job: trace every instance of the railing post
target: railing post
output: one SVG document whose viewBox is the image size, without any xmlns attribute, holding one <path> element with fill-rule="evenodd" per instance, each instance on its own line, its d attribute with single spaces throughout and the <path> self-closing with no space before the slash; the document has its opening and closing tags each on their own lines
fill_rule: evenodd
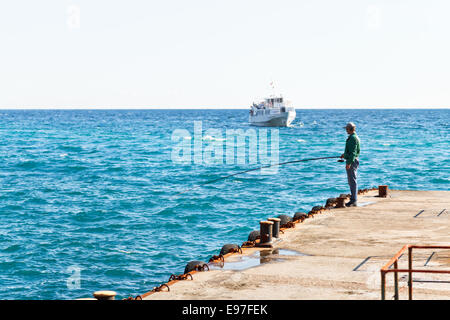
<svg viewBox="0 0 450 320">
<path fill-rule="evenodd" d="M 412 285 L 413 287 L 412 270 L 412 247 L 408 247 L 408 262 L 409 276 L 408 278 L 409 300 L 412 300 L 412 294 L 413 290 Z"/>
<path fill-rule="evenodd" d="M 385 290 L 386 288 L 385 289 L 386 281 L 386 275 L 384 271 L 382 269 L 381 271 L 381 300 L 385 300 Z"/>
<path fill-rule="evenodd" d="M 394 281 L 395 291 L 394 298 L 395 300 L 399 300 L 399 295 L 398 278 L 398 273 L 396 270 L 394 273 Z M 398 268 L 398 261 L 397 259 L 394 263 L 394 269 L 397 270 Z"/>
</svg>

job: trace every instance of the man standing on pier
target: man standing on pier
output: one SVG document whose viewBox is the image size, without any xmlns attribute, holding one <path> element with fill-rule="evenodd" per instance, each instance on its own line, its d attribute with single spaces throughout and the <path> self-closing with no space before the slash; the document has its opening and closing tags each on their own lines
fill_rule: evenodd
<svg viewBox="0 0 450 320">
<path fill-rule="evenodd" d="M 346 141 L 345 152 L 340 156 L 346 160 L 346 170 L 348 179 L 348 183 L 350 188 L 351 193 L 351 197 L 350 201 L 345 205 L 348 207 L 357 206 L 357 171 L 359 164 L 358 158 L 360 154 L 360 140 L 355 131 L 356 127 L 354 123 L 350 122 L 344 127 L 349 135 Z"/>
</svg>

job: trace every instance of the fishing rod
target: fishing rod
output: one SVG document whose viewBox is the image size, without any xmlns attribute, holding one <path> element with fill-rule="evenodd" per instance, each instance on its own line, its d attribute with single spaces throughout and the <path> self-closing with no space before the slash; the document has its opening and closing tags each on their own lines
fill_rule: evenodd
<svg viewBox="0 0 450 320">
<path fill-rule="evenodd" d="M 340 156 L 330 156 L 328 157 L 323 157 L 304 159 L 298 160 L 294 160 L 280 163 L 268 165 L 239 172 L 207 181 L 201 184 L 188 189 L 177 194 L 173 197 L 176 197 L 180 195 L 198 188 L 202 186 L 226 179 L 233 176 L 239 175 L 253 171 L 254 171 L 271 167 L 278 166 L 295 163 L 319 160 L 327 159 L 340 158 Z M 338 162 L 343 162 L 343 160 L 338 160 Z"/>
</svg>

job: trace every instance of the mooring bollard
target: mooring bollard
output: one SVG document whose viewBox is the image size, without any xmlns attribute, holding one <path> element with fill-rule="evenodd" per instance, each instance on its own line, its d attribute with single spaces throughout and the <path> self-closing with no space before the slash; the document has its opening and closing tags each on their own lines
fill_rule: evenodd
<svg viewBox="0 0 450 320">
<path fill-rule="evenodd" d="M 379 197 L 387 197 L 388 193 L 388 186 L 386 185 L 381 185 L 378 187 L 379 193 Z"/>
<path fill-rule="evenodd" d="M 274 238 L 279 238 L 280 224 L 281 219 L 279 218 L 269 218 L 268 221 L 273 221 L 272 234 Z"/>
<path fill-rule="evenodd" d="M 260 221 L 260 245 L 269 244 L 272 242 L 273 226 L 274 223 L 271 221 Z"/>
<path fill-rule="evenodd" d="M 344 197 L 338 197 L 337 200 L 336 208 L 345 208 L 345 200 L 348 198 Z"/>
<path fill-rule="evenodd" d="M 115 300 L 115 297 L 117 293 L 114 291 L 97 291 L 93 293 L 93 296 L 98 300 Z"/>
</svg>

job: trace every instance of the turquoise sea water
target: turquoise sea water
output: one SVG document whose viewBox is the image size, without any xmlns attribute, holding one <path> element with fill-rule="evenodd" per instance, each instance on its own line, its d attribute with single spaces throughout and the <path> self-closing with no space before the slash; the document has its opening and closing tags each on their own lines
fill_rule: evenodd
<svg viewBox="0 0 450 320">
<path fill-rule="evenodd" d="M 248 129 L 248 110 L 22 110 L 6 111 L 1 112 L 0 143 L 0 299 L 70 299 L 90 296 L 96 290 L 116 290 L 119 298 L 141 294 L 168 280 L 171 273 L 182 273 L 187 262 L 194 259 L 206 260 L 226 243 L 243 243 L 250 231 L 257 229 L 259 220 L 281 214 L 291 214 L 299 210 L 308 211 L 313 205 L 322 205 L 327 198 L 348 192 L 344 166 L 332 159 L 281 166 L 275 175 L 245 174 L 199 188 L 178 197 L 174 195 L 197 184 L 256 166 L 232 164 L 214 165 L 172 163 L 171 153 L 175 143 L 170 139 L 174 129 L 186 129 L 193 135 L 195 121 L 202 121 L 203 130 L 218 128 L 224 136 L 226 129 Z M 440 110 L 297 110 L 297 117 L 292 128 L 280 128 L 279 162 L 306 158 L 339 155 L 343 152 L 346 134 L 342 127 L 349 121 L 354 121 L 362 143 L 361 147 L 359 188 L 363 188 L 385 184 L 394 189 L 450 190 L 450 109 Z M 74 270 L 79 270 L 79 282 Z"/>
</svg>

